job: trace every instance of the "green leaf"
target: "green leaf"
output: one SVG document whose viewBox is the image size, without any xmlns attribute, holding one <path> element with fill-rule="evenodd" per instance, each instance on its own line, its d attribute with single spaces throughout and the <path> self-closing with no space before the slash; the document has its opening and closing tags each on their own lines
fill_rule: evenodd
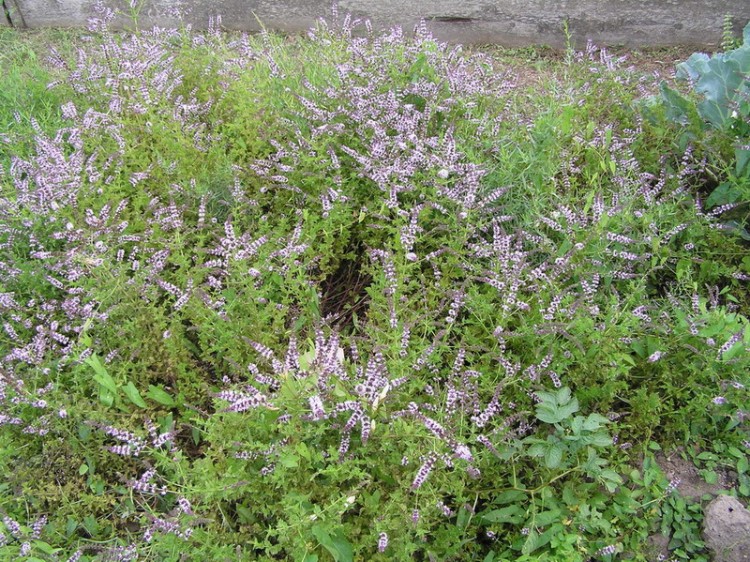
<svg viewBox="0 0 750 562">
<path fill-rule="evenodd" d="M 92 367 L 95 373 L 94 380 L 107 390 L 114 395 L 117 395 L 118 389 L 117 384 L 105 368 L 96 354 L 95 354 L 86 359 L 85 363 Z"/>
<path fill-rule="evenodd" d="M 353 562 L 353 549 L 351 545 L 341 533 L 337 532 L 332 536 L 320 525 L 315 525 L 312 529 L 313 534 L 319 542 L 333 557 L 336 562 Z"/>
<path fill-rule="evenodd" d="M 556 409 L 551 409 L 547 407 L 543 407 L 537 406 L 536 418 L 543 422 L 547 423 L 552 424 L 558 423 L 567 417 L 563 415 Z"/>
<path fill-rule="evenodd" d="M 714 189 L 707 198 L 705 203 L 707 208 L 710 208 L 736 202 L 742 197 L 742 191 L 740 187 L 730 182 L 724 182 Z"/>
<path fill-rule="evenodd" d="M 99 398 L 100 402 L 106 406 L 109 407 L 113 406 L 115 399 L 115 395 L 106 389 L 102 387 L 100 389 Z"/>
<path fill-rule="evenodd" d="M 669 87 L 666 82 L 662 82 L 660 86 L 660 90 L 666 113 L 666 117 L 671 121 L 683 125 L 688 125 L 691 103 L 676 91 Z"/>
<path fill-rule="evenodd" d="M 606 433 L 599 432 L 591 435 L 587 438 L 588 443 L 594 446 L 599 447 L 606 447 L 612 445 L 612 438 Z"/>
<path fill-rule="evenodd" d="M 531 529 L 522 547 L 522 554 L 527 555 L 537 550 L 541 546 L 542 546 L 538 532 L 534 529 Z"/>
<path fill-rule="evenodd" d="M 571 423 L 570 428 L 574 435 L 579 435 L 584 427 L 584 418 L 581 416 L 576 416 Z"/>
<path fill-rule="evenodd" d="M 579 404 L 577 399 L 573 398 L 570 402 L 560 406 L 558 410 L 558 415 L 562 416 L 561 420 L 569 418 L 573 414 L 579 410 Z"/>
<path fill-rule="evenodd" d="M 162 405 L 167 406 L 175 406 L 175 401 L 171 395 L 161 388 L 153 385 L 149 385 L 149 389 L 147 393 L 147 397 L 156 402 Z"/>
<path fill-rule="evenodd" d="M 545 463 L 546 467 L 551 469 L 558 468 L 561 464 L 564 452 L 563 448 L 559 444 L 554 444 L 547 448 L 545 455 Z"/>
<path fill-rule="evenodd" d="M 525 492 L 518 490 L 507 490 L 497 495 L 493 500 L 492 503 L 498 505 L 503 505 L 511 503 L 526 501 L 525 500 L 527 496 Z"/>
<path fill-rule="evenodd" d="M 609 420 L 605 417 L 599 414 L 594 413 L 589 415 L 585 420 L 583 424 L 583 428 L 588 431 L 594 431 L 598 429 L 603 425 L 609 424 Z"/>
<path fill-rule="evenodd" d="M 141 396 L 138 390 L 130 380 L 123 389 L 124 393 L 132 403 L 141 408 L 147 408 L 147 405 Z"/>
<path fill-rule="evenodd" d="M 534 517 L 534 524 L 538 527 L 547 527 L 553 523 L 558 522 L 561 518 L 562 513 L 560 509 L 553 509 L 537 513 Z"/>
<path fill-rule="evenodd" d="M 735 150 L 736 168 L 736 175 L 739 176 L 747 175 L 750 176 L 750 150 L 739 147 Z"/>
<path fill-rule="evenodd" d="M 517 524 L 521 522 L 523 517 L 524 512 L 518 505 L 511 505 L 506 507 L 489 511 L 482 514 L 480 517 L 483 522 L 490 523 L 512 523 Z"/>
<path fill-rule="evenodd" d="M 718 479 L 719 479 L 718 475 L 715 471 L 711 470 L 707 470 L 709 471 L 703 471 L 703 477 L 706 482 L 713 485 L 718 483 Z"/>
<path fill-rule="evenodd" d="M 354 550 L 351 544 L 339 530 L 332 538 L 335 547 L 339 554 L 338 558 L 334 557 L 339 562 L 352 562 L 354 559 Z"/>
<path fill-rule="evenodd" d="M 77 529 L 78 528 L 78 524 L 76 520 L 70 517 L 68 517 L 66 521 L 65 534 L 66 538 L 70 538 Z"/>
<path fill-rule="evenodd" d="M 279 460 L 281 464 L 285 467 L 290 468 L 296 468 L 299 464 L 299 457 L 298 457 L 292 453 L 285 453 L 279 456 Z"/>
<path fill-rule="evenodd" d="M 603 469 L 599 477 L 603 482 L 605 486 L 610 493 L 614 493 L 616 490 L 618 485 L 622 485 L 623 481 L 620 475 L 611 469 Z"/>
<path fill-rule="evenodd" d="M 535 394 L 537 398 L 541 401 L 540 404 L 547 404 L 553 406 L 557 404 L 557 397 L 556 393 L 545 391 L 536 391 Z"/>
<path fill-rule="evenodd" d="M 532 457 L 538 457 L 545 456 L 548 446 L 546 443 L 536 443 L 530 447 L 528 451 L 528 455 Z"/>
<path fill-rule="evenodd" d="M 557 404 L 562 405 L 567 404 L 571 399 L 571 390 L 567 387 L 563 387 L 558 390 L 556 398 Z"/>
<path fill-rule="evenodd" d="M 55 548 L 43 541 L 39 540 L 34 540 L 33 543 L 34 547 L 49 555 L 53 555 L 61 550 L 59 548 Z"/>
</svg>

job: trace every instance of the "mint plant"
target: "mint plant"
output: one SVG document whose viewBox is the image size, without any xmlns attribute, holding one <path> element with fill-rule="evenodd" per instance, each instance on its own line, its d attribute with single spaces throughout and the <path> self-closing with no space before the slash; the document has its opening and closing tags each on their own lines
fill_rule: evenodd
<svg viewBox="0 0 750 562">
<path fill-rule="evenodd" d="M 532 92 L 494 55 L 441 44 L 422 23 L 413 31 L 375 32 L 368 23 L 335 12 L 301 39 L 233 34 L 155 29 L 115 35 L 106 28 L 115 12 L 102 9 L 90 34 L 57 46 L 46 63 L 18 46 L 17 63 L 1 55 L 0 94 L 19 109 L 0 109 L 6 127 L 0 133 L 0 459 L 8 480 L 0 484 L 1 544 L 12 556 L 54 560 L 433 560 L 614 560 L 645 555 L 644 538 L 659 528 L 674 534 L 674 553 L 690 552 L 697 520 L 675 524 L 690 509 L 669 503 L 667 483 L 639 464 L 649 445 L 720 444 L 742 473 L 738 491 L 744 494 L 747 468 L 736 455 L 747 451 L 748 300 L 743 287 L 750 275 L 742 241 L 725 233 L 736 209 L 706 201 L 704 179 L 714 172 L 725 147 L 709 128 L 695 128 L 692 147 L 673 145 L 674 130 L 644 116 L 637 101 L 657 86 L 593 44 L 547 71 L 543 87 Z M 34 38 L 3 29 L 0 40 L 22 45 Z M 22 96 L 14 81 L 30 80 Z"/>
</svg>

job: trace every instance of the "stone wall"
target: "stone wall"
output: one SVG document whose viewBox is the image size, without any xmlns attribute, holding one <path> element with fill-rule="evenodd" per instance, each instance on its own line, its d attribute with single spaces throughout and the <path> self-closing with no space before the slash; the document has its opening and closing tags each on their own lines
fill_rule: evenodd
<svg viewBox="0 0 750 562">
<path fill-rule="evenodd" d="M 589 39 L 600 45 L 684 45 L 709 46 L 719 44 L 725 15 L 732 15 L 738 32 L 750 18 L 750 0 L 339 0 L 339 12 L 371 19 L 375 28 L 399 25 L 410 30 L 421 18 L 425 18 L 435 35 L 447 41 L 478 44 L 491 43 L 512 46 L 543 44 L 560 47 L 565 44 L 564 26 L 566 22 L 576 44 L 581 45 Z M 221 15 L 223 27 L 237 30 L 258 31 L 262 25 L 269 29 L 290 32 L 305 31 L 321 16 L 330 14 L 330 0 L 174 0 L 138 0 L 138 24 L 141 28 L 154 26 L 171 27 L 189 24 L 197 28 L 205 28 L 212 17 Z M 12 24 L 17 27 L 82 27 L 93 14 L 97 0 L 2 0 Z M 130 15 L 126 0 L 104 0 L 108 6 Z M 123 16 L 116 21 L 119 27 L 133 27 L 132 18 Z"/>
</svg>

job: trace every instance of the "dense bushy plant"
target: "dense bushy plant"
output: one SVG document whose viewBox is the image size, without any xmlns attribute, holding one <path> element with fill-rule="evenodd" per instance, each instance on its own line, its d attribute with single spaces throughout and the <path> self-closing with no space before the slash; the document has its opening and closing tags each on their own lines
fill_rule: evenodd
<svg viewBox="0 0 750 562">
<path fill-rule="evenodd" d="M 295 46 L 267 34 L 255 38 L 158 30 L 122 36 L 105 30 L 70 58 L 53 51 L 54 91 L 66 94 L 50 129 L 19 113 L 14 122 L 29 124 L 0 137 L 12 154 L 0 174 L 1 465 L 15 468 L 1 490 L 5 552 L 44 559 L 474 560 L 612 559 L 626 552 L 636 556 L 670 492 L 629 467 L 652 439 L 674 444 L 704 438 L 747 450 L 748 303 L 733 296 L 750 277 L 750 262 L 726 255 L 743 251 L 739 243 L 724 236 L 726 207 L 704 208 L 696 186 L 706 166 L 691 150 L 654 157 L 646 140 L 666 134 L 631 110 L 604 111 L 601 99 L 641 95 L 643 84 L 611 56 L 592 47 L 569 63 L 568 89 L 538 95 L 539 106 L 519 95 L 512 75 L 493 68 L 493 59 L 438 43 L 421 24 L 411 36 L 397 29 L 379 34 L 349 16 L 322 22 Z"/>
</svg>

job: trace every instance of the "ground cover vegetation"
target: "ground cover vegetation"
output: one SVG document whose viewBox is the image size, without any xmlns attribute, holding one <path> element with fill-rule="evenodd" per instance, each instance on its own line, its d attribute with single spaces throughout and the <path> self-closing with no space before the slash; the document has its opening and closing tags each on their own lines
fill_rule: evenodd
<svg viewBox="0 0 750 562">
<path fill-rule="evenodd" d="M 682 499 L 654 461 L 654 451 L 683 448 L 710 478 L 731 470 L 737 495 L 750 497 L 748 394 L 750 366 L 748 215 L 750 184 L 749 30 L 720 55 L 691 58 L 669 85 L 595 46 L 568 53 L 531 81 L 488 53 L 473 53 L 435 41 L 426 30 L 373 32 L 366 23 L 335 13 L 303 38 L 251 37 L 185 29 L 109 33 L 104 10 L 88 35 L 59 34 L 48 59 L 19 31 L 0 30 L 0 469 L 0 541 L 3 560 L 485 560 L 647 560 L 649 534 L 664 533 L 674 560 L 708 560 L 699 532 L 700 506 Z"/>
</svg>

